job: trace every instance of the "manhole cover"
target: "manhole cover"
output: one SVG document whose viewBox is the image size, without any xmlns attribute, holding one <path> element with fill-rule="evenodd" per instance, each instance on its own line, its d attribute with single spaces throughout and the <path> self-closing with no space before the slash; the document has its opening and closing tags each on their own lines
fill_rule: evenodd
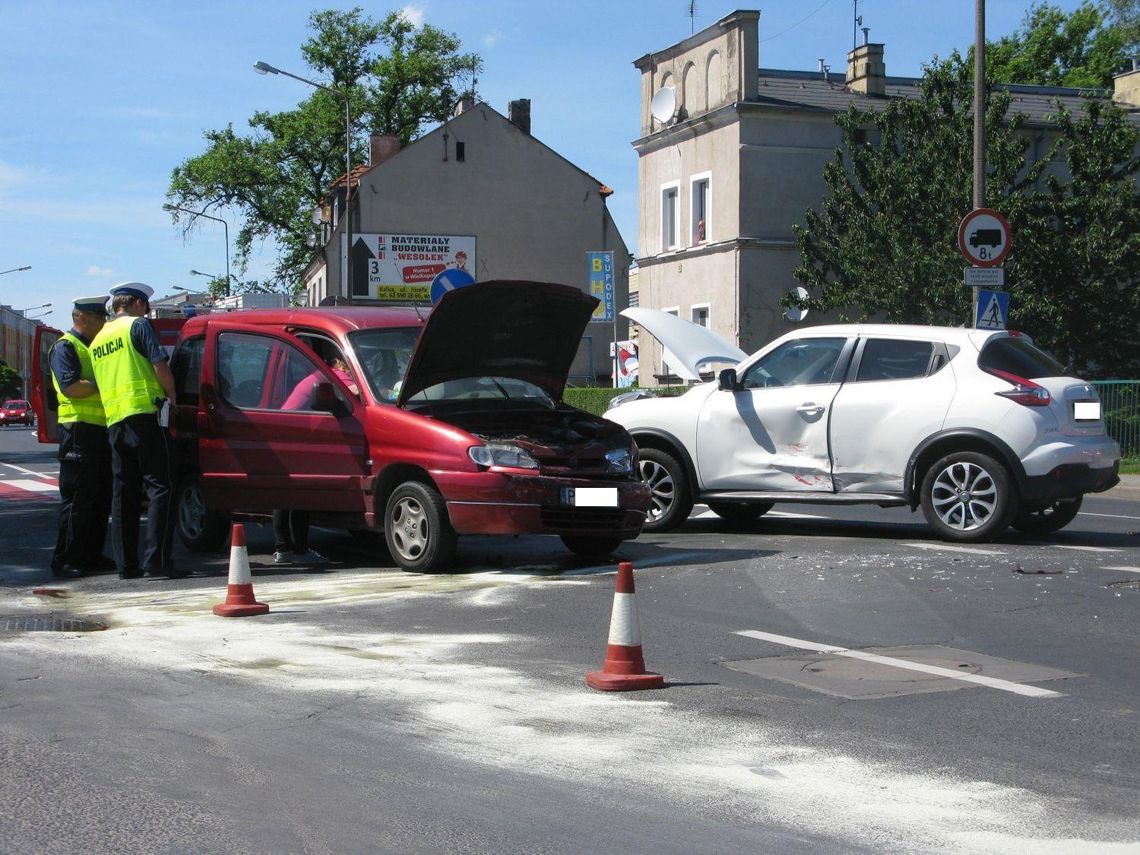
<svg viewBox="0 0 1140 855">
<path fill-rule="evenodd" d="M 0 632 L 16 633 L 21 632 L 64 632 L 69 633 L 102 631 L 108 629 L 108 624 L 93 619 L 71 617 L 56 615 L 0 615 Z"/>
</svg>

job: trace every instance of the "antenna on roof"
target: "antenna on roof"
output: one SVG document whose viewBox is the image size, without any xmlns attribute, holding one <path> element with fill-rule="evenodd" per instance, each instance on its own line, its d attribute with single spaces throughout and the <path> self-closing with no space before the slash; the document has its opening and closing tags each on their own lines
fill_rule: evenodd
<svg viewBox="0 0 1140 855">
<path fill-rule="evenodd" d="M 862 25 L 863 21 L 862 17 L 858 15 L 858 4 L 859 0 L 854 0 L 853 42 L 852 48 L 853 50 L 858 46 L 857 41 L 857 36 L 858 28 Z"/>
<path fill-rule="evenodd" d="M 691 34 L 695 33 L 695 17 L 697 12 L 696 5 L 696 0 L 689 0 L 687 13 L 691 20 Z"/>
</svg>

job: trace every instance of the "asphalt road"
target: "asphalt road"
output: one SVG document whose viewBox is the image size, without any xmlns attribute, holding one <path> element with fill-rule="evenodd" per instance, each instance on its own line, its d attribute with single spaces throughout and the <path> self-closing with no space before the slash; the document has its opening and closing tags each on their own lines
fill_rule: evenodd
<svg viewBox="0 0 1140 855">
<path fill-rule="evenodd" d="M 53 457 L 23 430 L 0 433 L 0 851 L 281 852 L 1140 852 L 1138 725 L 1140 721 L 1140 488 L 1120 488 L 1089 500 L 1069 528 L 1046 540 L 1011 533 L 997 544 L 956 546 L 933 540 L 920 515 L 897 509 L 782 506 L 746 531 L 731 531 L 701 508 L 680 532 L 639 538 L 618 553 L 636 566 L 636 606 L 647 665 L 666 677 L 666 689 L 607 695 L 585 687 L 585 673 L 602 665 L 613 598 L 613 565 L 594 565 L 568 555 L 553 537 L 464 539 L 454 573 L 428 577 L 399 573 L 376 540 L 315 529 L 312 544 L 333 561 L 310 569 L 272 567 L 270 526 L 253 522 L 248 528 L 255 592 L 272 610 L 263 617 L 222 619 L 210 611 L 224 596 L 228 556 L 175 553 L 191 579 L 120 581 L 112 574 L 55 585 L 46 570 L 54 534 Z M 34 617 L 45 629 L 75 618 L 108 628 L 92 632 L 28 630 Z"/>
</svg>

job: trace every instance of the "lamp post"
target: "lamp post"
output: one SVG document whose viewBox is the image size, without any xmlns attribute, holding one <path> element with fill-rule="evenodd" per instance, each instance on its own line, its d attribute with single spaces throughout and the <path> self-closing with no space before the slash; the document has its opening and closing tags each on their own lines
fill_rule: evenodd
<svg viewBox="0 0 1140 855">
<path fill-rule="evenodd" d="M 50 308 L 53 304 L 49 302 L 49 303 L 38 306 L 33 307 L 29 307 L 24 309 L 14 310 L 27 316 L 26 312 L 36 311 L 40 309 Z"/>
<path fill-rule="evenodd" d="M 207 214 L 203 212 L 198 212 L 170 204 L 164 204 L 162 209 L 171 212 L 177 211 L 189 214 L 195 217 L 201 217 L 222 223 L 224 228 L 226 256 L 225 296 L 230 296 L 231 279 L 230 274 L 230 262 L 228 232 L 228 224 L 224 219 Z"/>
<path fill-rule="evenodd" d="M 280 74 L 334 94 L 343 100 L 345 108 L 346 146 L 346 194 L 344 211 L 346 243 L 344 257 L 346 304 L 353 304 L 352 249 L 351 192 L 351 149 L 352 135 L 350 105 L 348 95 L 330 87 L 277 68 L 259 60 L 253 67 L 258 74 Z"/>
<path fill-rule="evenodd" d="M 31 269 L 31 265 L 27 265 L 2 271 L 0 271 L 0 275 L 7 274 L 7 273 L 25 271 Z"/>
</svg>

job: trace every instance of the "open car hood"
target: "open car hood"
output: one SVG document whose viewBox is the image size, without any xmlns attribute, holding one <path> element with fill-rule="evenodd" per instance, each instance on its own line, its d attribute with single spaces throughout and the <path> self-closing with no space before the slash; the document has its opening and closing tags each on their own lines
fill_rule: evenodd
<svg viewBox="0 0 1140 855">
<path fill-rule="evenodd" d="M 734 365 L 744 360 L 747 355 L 744 351 L 704 327 L 682 319 L 673 314 L 650 308 L 637 307 L 622 310 L 621 314 L 640 326 L 654 336 L 665 349 L 664 360 L 680 378 L 687 380 L 700 381 L 699 366 L 706 362 L 726 362 Z"/>
<path fill-rule="evenodd" d="M 397 404 L 401 406 L 414 394 L 444 381 L 479 376 L 496 376 L 523 379 L 540 387 L 555 400 L 560 400 L 584 331 L 599 301 L 575 287 L 549 283 L 499 280 L 478 283 L 449 291 L 431 311 L 408 364 Z"/>
</svg>

